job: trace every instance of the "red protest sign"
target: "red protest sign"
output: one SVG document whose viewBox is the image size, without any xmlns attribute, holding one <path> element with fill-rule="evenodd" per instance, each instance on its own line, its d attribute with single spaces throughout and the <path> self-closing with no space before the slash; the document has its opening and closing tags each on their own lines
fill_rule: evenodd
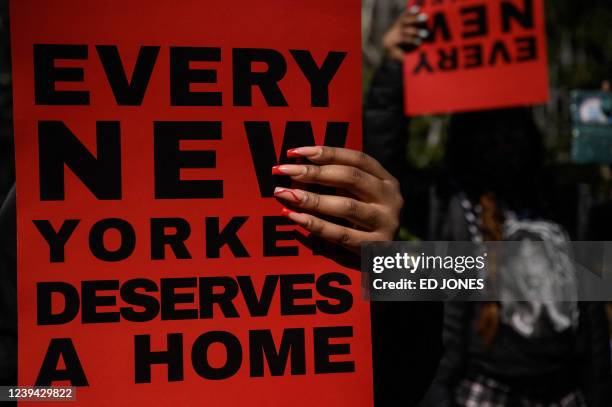
<svg viewBox="0 0 612 407">
<path fill-rule="evenodd" d="M 453 112 L 526 105 L 546 102 L 548 97 L 547 54 L 545 31 L 544 8 L 542 0 L 468 0 L 459 2 L 447 0 L 425 0 L 416 2 L 428 16 L 427 27 L 431 35 L 420 48 L 406 54 L 404 65 L 405 110 L 408 115 Z"/>
<path fill-rule="evenodd" d="M 372 390 L 369 303 L 359 300 L 359 274 L 315 253 L 303 244 L 302 231 L 282 216 L 272 191 L 283 178 L 271 176 L 271 166 L 286 160 L 286 149 L 315 143 L 360 148 L 360 8 L 352 2 L 270 0 L 258 3 L 214 1 L 106 1 L 102 2 L 18 0 L 11 3 L 18 228 L 19 383 L 23 385 L 77 385 L 77 402 L 83 405 L 252 405 L 339 406 L 372 405 Z"/>
</svg>

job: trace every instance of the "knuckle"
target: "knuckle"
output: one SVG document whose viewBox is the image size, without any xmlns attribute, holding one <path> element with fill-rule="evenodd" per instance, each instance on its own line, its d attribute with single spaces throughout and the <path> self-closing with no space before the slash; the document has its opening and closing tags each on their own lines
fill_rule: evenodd
<svg viewBox="0 0 612 407">
<path fill-rule="evenodd" d="M 373 211 L 366 217 L 365 221 L 367 223 L 366 224 L 372 228 L 376 228 L 378 226 L 379 222 L 379 218 L 377 213 Z"/>
<path fill-rule="evenodd" d="M 392 207 L 401 209 L 404 204 L 404 199 L 401 193 L 401 189 L 399 181 L 395 177 L 387 181 L 387 186 L 390 186 L 390 192 L 387 188 L 387 196 L 392 197 L 388 201 Z"/>
<path fill-rule="evenodd" d="M 305 166 L 306 170 L 305 177 L 311 179 L 316 179 L 319 177 L 321 170 L 319 166 L 310 165 L 306 165 L 308 166 Z"/>
<path fill-rule="evenodd" d="M 310 208 L 314 210 L 318 210 L 320 205 L 320 195 L 312 193 L 310 193 L 307 195 L 310 203 Z"/>
<path fill-rule="evenodd" d="M 350 171 L 350 177 L 349 175 L 350 183 L 352 184 L 356 184 L 360 182 L 362 180 L 363 176 L 363 172 L 360 170 L 356 168 L 352 168 Z"/>
<path fill-rule="evenodd" d="M 314 226 L 312 218 L 308 218 L 304 225 L 304 229 L 305 228 L 308 230 L 312 231 Z"/>
<path fill-rule="evenodd" d="M 356 217 L 357 215 L 358 209 L 358 205 L 356 201 L 356 200 L 350 198 L 345 200 L 345 212 L 348 216 L 352 217 Z"/>
<path fill-rule="evenodd" d="M 389 228 L 391 232 L 390 231 L 391 238 L 398 231 L 400 227 L 400 223 L 398 218 L 393 217 L 390 223 Z"/>
<path fill-rule="evenodd" d="M 343 229 L 339 235 L 337 241 L 342 244 L 349 244 L 351 240 L 351 236 L 349 231 L 347 229 Z"/>
<path fill-rule="evenodd" d="M 405 203 L 405 200 L 400 194 L 397 199 L 396 206 L 397 204 L 398 210 L 400 210 L 404 207 Z"/>
<path fill-rule="evenodd" d="M 325 226 L 324 223 L 318 220 L 315 220 L 311 218 L 310 225 L 312 226 L 308 229 L 310 230 L 314 233 L 318 235 L 323 234 L 325 230 Z"/>
<path fill-rule="evenodd" d="M 392 239 L 401 226 L 400 219 L 400 211 L 389 207 L 384 207 L 378 219 L 378 222 L 374 228 L 376 233 L 382 234 L 385 238 L 386 241 L 389 237 Z"/>
<path fill-rule="evenodd" d="M 330 150 L 329 147 L 325 146 L 321 146 L 320 155 L 319 153 L 318 158 L 322 158 L 327 159 L 330 155 L 331 154 L 329 150 Z"/>
<path fill-rule="evenodd" d="M 299 202 L 299 206 L 303 208 L 309 208 L 311 205 L 312 198 L 311 197 L 311 193 L 307 192 L 304 192 L 303 195 L 303 199 Z"/>
<path fill-rule="evenodd" d="M 357 162 L 360 164 L 366 164 L 369 159 L 369 157 L 365 152 L 361 151 L 358 153 Z"/>
<path fill-rule="evenodd" d="M 381 224 L 379 229 L 383 230 L 386 229 L 392 230 L 394 234 L 400 227 L 400 216 L 399 211 L 397 211 L 391 210 L 385 217 L 385 221 Z"/>
</svg>

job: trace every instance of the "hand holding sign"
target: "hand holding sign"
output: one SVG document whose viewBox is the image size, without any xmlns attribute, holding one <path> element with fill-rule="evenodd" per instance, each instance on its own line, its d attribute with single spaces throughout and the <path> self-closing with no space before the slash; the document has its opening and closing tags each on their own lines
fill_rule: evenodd
<svg viewBox="0 0 612 407">
<path fill-rule="evenodd" d="M 314 215 L 296 212 L 284 209 L 283 214 L 309 231 L 325 239 L 339 244 L 358 253 L 362 242 L 369 241 L 392 240 L 399 226 L 399 216 L 403 203 L 398 181 L 373 158 L 362 152 L 341 148 L 317 146 L 292 149 L 288 152 L 289 156 L 306 158 L 316 165 L 282 165 L 273 167 L 273 174 L 287 175 L 297 182 L 313 183 L 340 188 L 350 192 L 355 198 L 349 197 L 319 194 L 297 189 L 276 188 L 275 196 L 291 203 L 293 207 L 310 212 L 345 219 L 356 226 L 351 228 L 321 219 Z"/>
<path fill-rule="evenodd" d="M 294 147 L 320 144 L 357 149 L 361 146 L 361 76 L 359 7 L 350 0 L 294 2 L 272 0 L 258 3 L 254 19 L 250 2 L 203 1 L 153 2 L 144 0 L 92 2 L 23 0 L 11 2 L 18 229 L 19 350 L 19 384 L 79 385 L 79 405 L 187 405 L 204 403 L 221 407 L 252 405 L 308 407 L 372 406 L 372 352 L 369 302 L 357 301 L 361 290 L 358 274 L 328 255 L 320 239 L 303 239 L 294 222 L 280 215 L 273 194 L 274 185 L 288 186 L 289 178 L 270 175 L 272 165 L 292 163 L 286 152 Z M 338 226 L 318 228 L 315 217 L 308 223 L 327 238 L 358 246 L 359 239 L 391 238 L 399 209 L 399 194 L 369 160 L 359 161 L 359 153 L 338 151 L 337 157 L 313 154 L 310 164 L 331 177 L 294 179 L 332 185 L 356 171 L 374 183 L 355 181 L 359 204 L 377 214 L 377 224 L 334 239 Z M 293 152 L 306 160 L 311 154 L 299 148 Z"/>
<path fill-rule="evenodd" d="M 428 17 L 426 13 L 420 13 L 420 7 L 413 6 L 403 12 L 386 33 L 383 38 L 382 44 L 385 51 L 389 57 L 398 61 L 402 62 L 404 58 L 404 52 L 412 50 L 421 45 L 423 39 L 429 37 L 429 31 L 424 27 Z"/>
</svg>

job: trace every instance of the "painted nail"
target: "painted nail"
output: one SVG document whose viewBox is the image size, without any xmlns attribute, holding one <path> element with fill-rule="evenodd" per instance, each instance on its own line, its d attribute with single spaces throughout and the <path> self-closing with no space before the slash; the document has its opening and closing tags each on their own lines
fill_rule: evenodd
<svg viewBox="0 0 612 407">
<path fill-rule="evenodd" d="M 282 175 L 295 176 L 302 175 L 306 173 L 306 167 L 299 165 L 280 165 L 272 167 L 272 175 Z"/>
<path fill-rule="evenodd" d="M 416 16 L 416 20 L 419 22 L 423 22 L 427 21 L 428 17 L 429 16 L 425 13 L 421 13 Z"/>
<path fill-rule="evenodd" d="M 418 31 L 418 35 L 422 38 L 427 38 L 429 35 L 429 31 L 425 29 L 421 29 Z"/>
<path fill-rule="evenodd" d="M 304 193 L 299 190 L 294 190 L 280 187 L 276 187 L 274 191 L 274 195 L 279 198 L 292 202 L 297 203 L 302 202 L 304 198 Z"/>
<path fill-rule="evenodd" d="M 308 223 L 308 219 L 307 215 L 301 213 L 295 212 L 286 208 L 282 208 L 281 212 L 281 216 L 282 215 L 292 220 L 296 223 L 300 225 L 304 225 Z"/>
<path fill-rule="evenodd" d="M 293 158 L 294 157 L 311 157 L 317 155 L 321 153 L 321 148 L 317 146 L 311 146 L 307 147 L 302 147 L 291 149 L 287 151 L 287 157 Z"/>
<path fill-rule="evenodd" d="M 413 14 L 417 14 L 420 10 L 420 7 L 417 5 L 413 5 L 415 6 L 410 7 L 408 11 Z"/>
</svg>

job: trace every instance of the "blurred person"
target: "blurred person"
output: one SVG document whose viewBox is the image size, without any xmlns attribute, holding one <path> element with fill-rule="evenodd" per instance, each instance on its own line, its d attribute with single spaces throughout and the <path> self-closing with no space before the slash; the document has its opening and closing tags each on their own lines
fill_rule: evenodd
<svg viewBox="0 0 612 407">
<path fill-rule="evenodd" d="M 444 337 L 446 352 L 429 396 L 432 405 L 555 406 L 610 406 L 610 363 L 609 336 L 603 304 L 555 300 L 542 302 L 530 295 L 531 301 L 502 301 L 495 303 L 450 303 L 446 306 Z M 481 241 L 514 240 L 544 241 L 561 250 L 570 241 L 563 227 L 550 220 L 549 206 L 543 193 L 543 152 L 541 138 L 527 109 L 502 110 L 456 114 L 451 118 L 447 148 L 448 170 L 453 190 L 447 213 L 442 222 L 439 239 Z M 525 291 L 539 285 L 541 296 L 545 285 L 552 283 L 575 292 L 575 281 L 562 274 L 555 274 L 555 270 L 567 270 L 553 250 L 549 253 L 523 253 L 521 258 L 528 258 L 528 276 L 531 286 L 524 286 Z M 516 267 L 512 278 L 502 289 L 517 282 L 522 276 Z"/>
<path fill-rule="evenodd" d="M 611 406 L 610 356 L 608 327 L 602 304 L 553 301 L 546 304 L 536 300 L 531 302 L 447 303 L 445 307 L 444 336 L 445 353 L 432 386 L 422 406 Z M 562 246 L 569 242 L 564 227 L 554 221 L 550 193 L 547 189 L 542 138 L 528 109 L 516 108 L 454 114 L 450 119 L 446 152 L 446 171 L 441 182 L 447 203 L 431 236 L 431 240 L 474 241 L 519 240 L 524 238 Z M 364 145 L 367 152 L 376 158 L 401 181 L 405 196 L 410 196 L 411 183 L 406 181 L 408 169 L 405 156 L 408 119 L 403 112 L 402 55 L 420 45 L 418 10 L 411 9 L 403 13 L 382 40 L 387 54 L 374 76 L 365 104 L 364 117 Z M 573 290 L 572 281 L 551 273 L 557 266 L 555 256 L 543 252 L 529 254 L 533 259 L 540 258 L 542 267 L 530 269 L 530 281 L 551 282 Z"/>
<path fill-rule="evenodd" d="M 382 57 L 382 51 L 379 45 L 390 24 L 394 22 L 397 16 L 404 8 L 406 0 L 363 0 L 361 6 L 362 12 L 361 29 L 361 33 L 363 56 L 363 63 L 364 71 L 369 71 L 375 68 L 379 63 Z"/>
</svg>

